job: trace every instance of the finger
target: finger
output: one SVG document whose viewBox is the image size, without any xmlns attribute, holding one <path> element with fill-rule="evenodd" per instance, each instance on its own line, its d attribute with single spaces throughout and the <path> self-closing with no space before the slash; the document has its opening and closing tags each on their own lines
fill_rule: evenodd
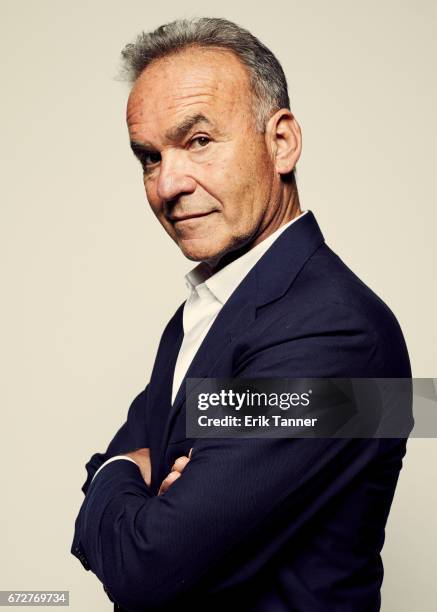
<svg viewBox="0 0 437 612">
<path fill-rule="evenodd" d="M 170 487 L 181 475 L 180 473 L 176 471 L 172 471 L 163 481 L 158 492 L 158 496 L 166 492 Z"/>
<path fill-rule="evenodd" d="M 171 486 L 181 475 L 178 471 L 173 471 L 164 479 L 158 492 L 158 496 L 166 492 Z"/>
<path fill-rule="evenodd" d="M 188 457 L 184 456 L 177 458 L 172 467 L 172 471 L 175 471 L 182 472 L 183 470 L 189 462 L 190 460 Z"/>
</svg>

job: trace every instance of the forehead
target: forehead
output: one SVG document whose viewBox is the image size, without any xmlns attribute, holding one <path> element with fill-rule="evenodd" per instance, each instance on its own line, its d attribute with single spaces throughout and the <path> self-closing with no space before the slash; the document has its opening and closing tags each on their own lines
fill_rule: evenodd
<svg viewBox="0 0 437 612">
<path fill-rule="evenodd" d="M 128 126 L 132 136 L 139 138 L 159 133 L 183 119 L 185 115 L 200 112 L 207 115 L 211 120 L 221 122 L 226 121 L 231 122 L 236 116 L 247 113 L 251 107 L 250 79 L 247 70 L 235 54 L 224 49 L 208 48 L 191 48 L 155 61 L 146 68 L 134 84 L 128 100 L 127 113 Z"/>
</svg>

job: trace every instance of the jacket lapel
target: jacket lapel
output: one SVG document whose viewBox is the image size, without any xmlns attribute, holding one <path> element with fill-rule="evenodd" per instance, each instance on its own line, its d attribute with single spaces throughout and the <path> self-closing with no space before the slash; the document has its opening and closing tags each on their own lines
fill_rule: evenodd
<svg viewBox="0 0 437 612">
<path fill-rule="evenodd" d="M 167 421 L 164 427 L 164 434 L 161 441 L 163 454 L 167 445 L 174 421 L 185 401 L 185 378 L 202 378 L 219 375 L 214 366 L 236 337 L 241 334 L 255 321 L 258 310 L 281 297 L 288 289 L 307 260 L 324 242 L 323 235 L 312 212 L 308 211 L 302 218 L 284 231 L 249 272 L 220 311 L 197 352 L 179 388 L 170 412 L 164 411 Z M 171 352 L 172 357 L 169 361 L 169 379 L 164 386 L 171 388 L 171 384 L 178 352 L 182 341 L 182 306 L 178 321 L 180 328 L 176 355 L 173 346 Z M 171 399 L 167 399 L 164 405 L 168 405 Z"/>
<path fill-rule="evenodd" d="M 158 349 L 149 384 L 150 403 L 152 410 L 148 411 L 147 427 L 149 434 L 149 440 L 152 457 L 152 463 L 159 460 L 162 450 L 163 441 L 171 406 L 171 399 L 173 375 L 176 361 L 183 338 L 182 316 L 184 303 L 178 309 L 164 330 Z M 157 473 L 153 469 L 153 474 Z"/>
</svg>

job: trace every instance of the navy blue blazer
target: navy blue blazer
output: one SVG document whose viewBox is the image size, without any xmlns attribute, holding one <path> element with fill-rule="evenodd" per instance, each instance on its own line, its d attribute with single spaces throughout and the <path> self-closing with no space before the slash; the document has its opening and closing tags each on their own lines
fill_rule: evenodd
<svg viewBox="0 0 437 612">
<path fill-rule="evenodd" d="M 183 382 L 172 406 L 171 397 L 173 371 L 182 339 L 182 304 L 164 329 L 149 384 L 131 403 L 126 421 L 104 452 L 94 454 L 86 466 L 88 477 L 81 490 L 86 494 L 77 518 L 71 552 L 99 578 L 117 609 L 143 612 L 149 610 L 231 610 L 258 612 L 368 612 L 380 609 L 380 588 L 384 573 L 380 553 L 384 540 L 384 530 L 406 448 L 406 439 L 187 439 L 185 433 L 185 386 Z M 411 377 L 408 352 L 399 326 L 392 312 L 327 246 L 313 214 L 309 212 L 283 232 L 238 286 L 218 315 L 191 364 L 187 377 L 291 377 Z M 109 457 L 143 447 L 151 448 L 152 484 L 147 487 L 135 463 L 120 460 L 110 463 L 90 482 L 98 467 Z M 164 495 L 157 496 L 158 488 L 176 459 L 193 447 L 192 458 L 182 475 Z"/>
</svg>

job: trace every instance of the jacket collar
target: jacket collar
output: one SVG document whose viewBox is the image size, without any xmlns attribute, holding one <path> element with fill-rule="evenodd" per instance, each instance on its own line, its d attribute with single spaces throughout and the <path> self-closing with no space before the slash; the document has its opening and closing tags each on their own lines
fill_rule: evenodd
<svg viewBox="0 0 437 612">
<path fill-rule="evenodd" d="M 216 272 L 212 272 L 209 266 L 203 262 L 199 264 L 185 276 L 187 287 L 193 291 L 201 291 L 208 294 L 215 300 L 224 305 L 250 271 L 264 254 L 279 237 L 285 231 L 293 224 L 301 221 L 308 211 L 304 211 L 298 216 L 280 227 L 261 242 Z"/>
<path fill-rule="evenodd" d="M 307 260 L 325 240 L 313 213 L 309 210 L 307 214 L 297 223 L 292 225 L 283 232 L 259 261 L 252 271 L 257 280 L 256 304 L 258 308 L 282 297 L 291 285 Z"/>
</svg>

